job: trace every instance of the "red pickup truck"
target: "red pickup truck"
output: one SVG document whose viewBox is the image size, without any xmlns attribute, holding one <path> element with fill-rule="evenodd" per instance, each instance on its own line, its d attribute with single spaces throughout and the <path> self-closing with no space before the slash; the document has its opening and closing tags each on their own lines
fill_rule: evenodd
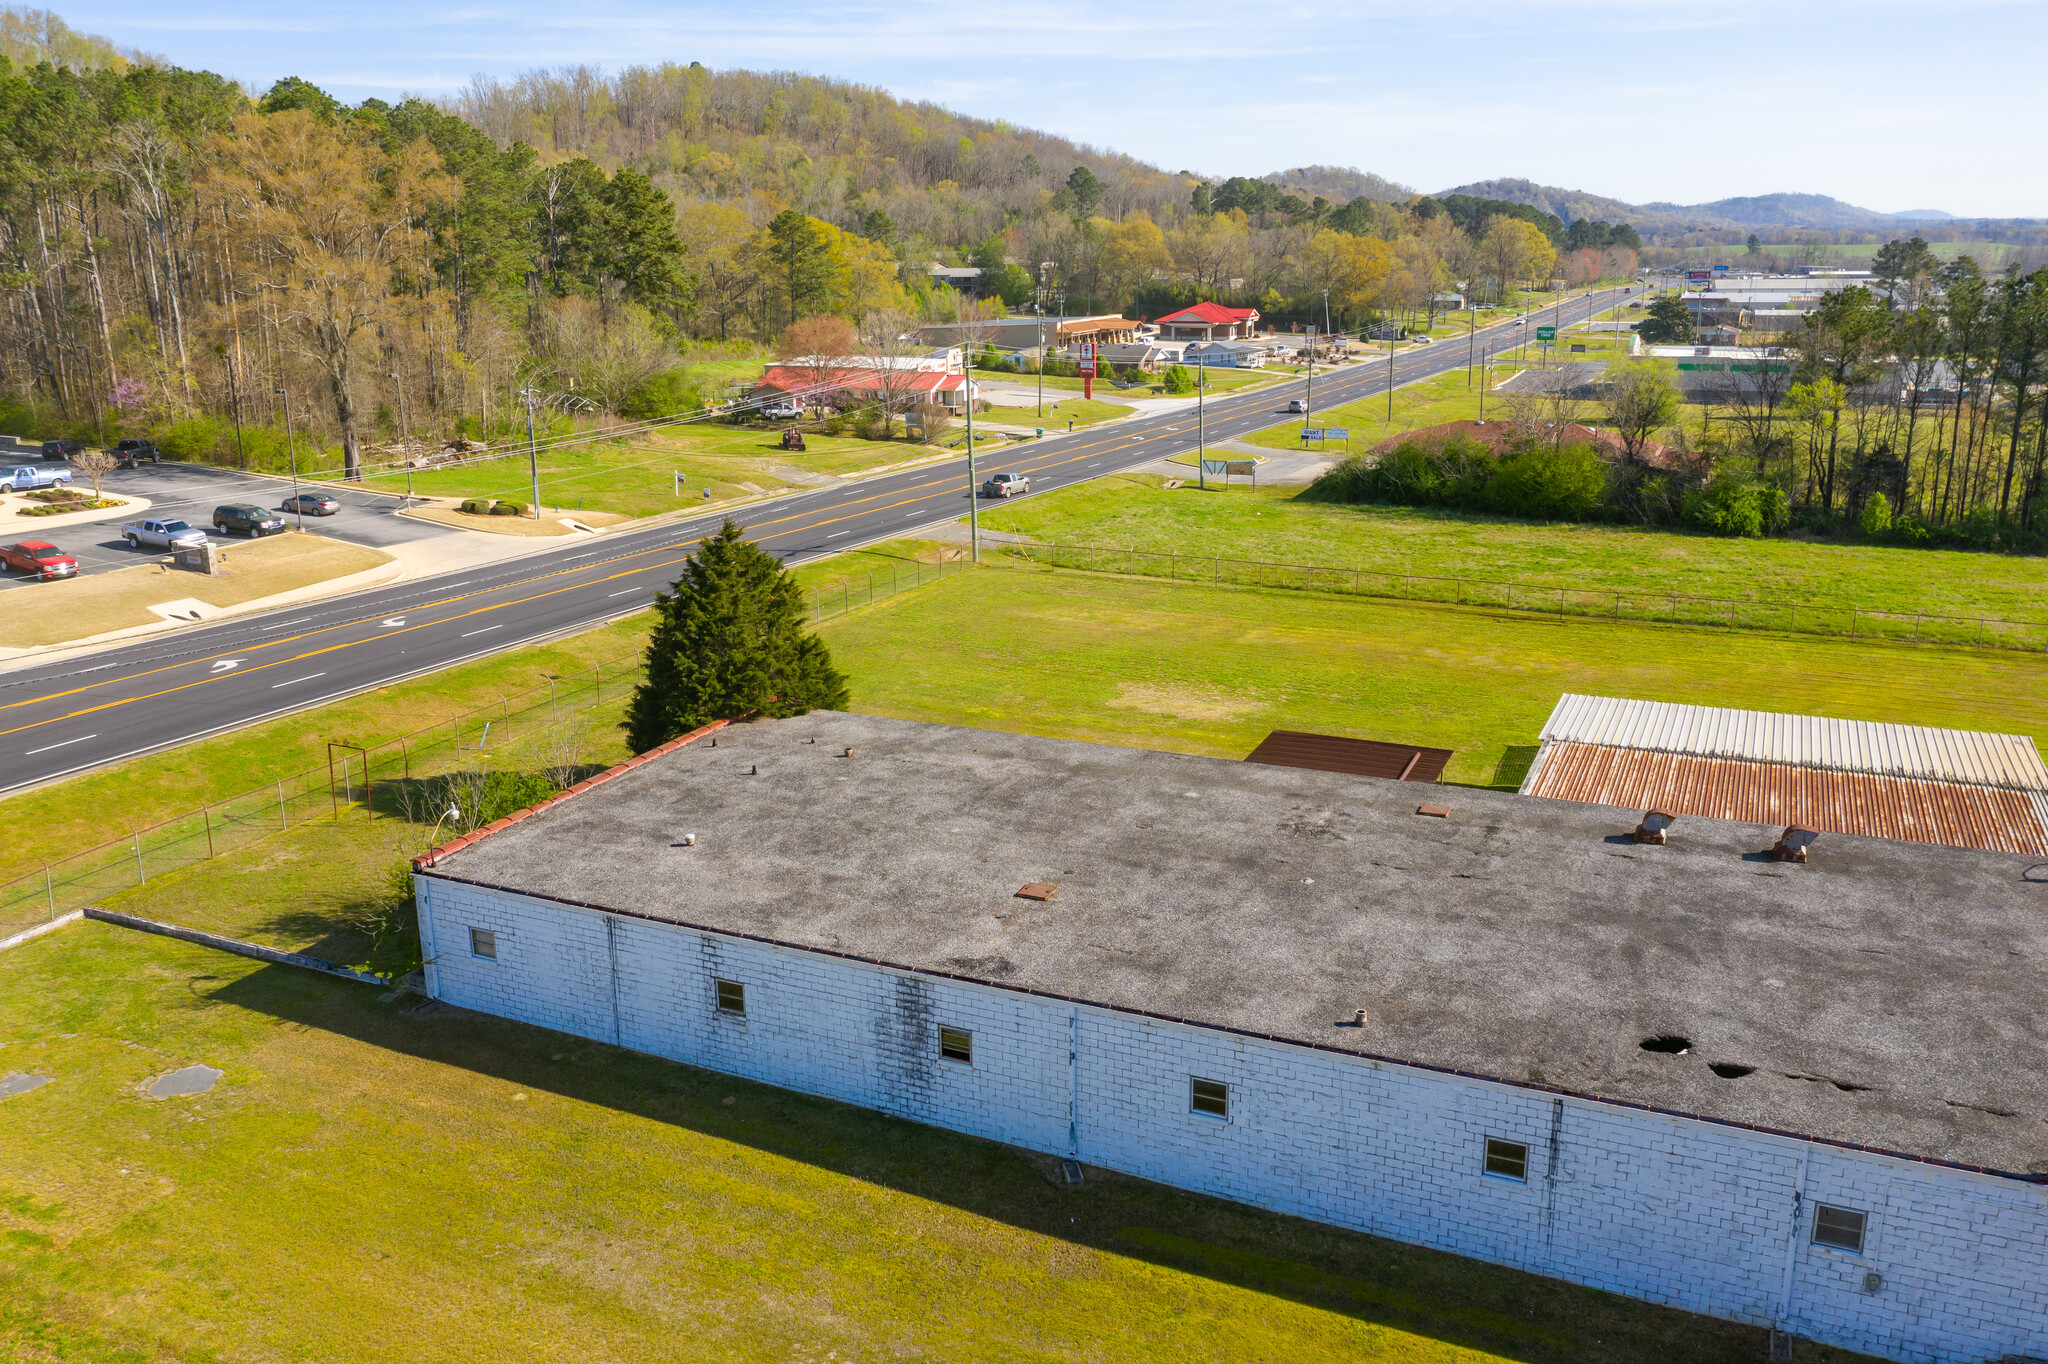
<svg viewBox="0 0 2048 1364">
<path fill-rule="evenodd" d="M 48 542 L 26 541 L 0 548 L 0 564 L 14 571 L 31 574 L 44 581 L 73 577 L 80 571 L 77 560 Z"/>
</svg>

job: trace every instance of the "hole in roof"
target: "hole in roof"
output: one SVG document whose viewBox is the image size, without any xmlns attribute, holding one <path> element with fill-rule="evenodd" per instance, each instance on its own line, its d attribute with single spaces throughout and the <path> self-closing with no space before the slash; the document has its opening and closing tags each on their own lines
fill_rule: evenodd
<svg viewBox="0 0 2048 1364">
<path fill-rule="evenodd" d="M 1726 1062 L 1718 1062 L 1709 1064 L 1709 1069 L 1717 1076 L 1724 1079 L 1735 1079 L 1742 1078 L 1754 1073 L 1756 1067 Z"/>
<path fill-rule="evenodd" d="M 1841 1092 L 1864 1092 L 1870 1090 L 1870 1086 L 1838 1080 L 1830 1081 Z"/>
<path fill-rule="evenodd" d="M 1641 1049 L 1647 1052 L 1674 1055 L 1682 1055 L 1690 1050 L 1690 1040 L 1682 1036 L 1660 1034 L 1645 1039 L 1639 1044 Z"/>
</svg>

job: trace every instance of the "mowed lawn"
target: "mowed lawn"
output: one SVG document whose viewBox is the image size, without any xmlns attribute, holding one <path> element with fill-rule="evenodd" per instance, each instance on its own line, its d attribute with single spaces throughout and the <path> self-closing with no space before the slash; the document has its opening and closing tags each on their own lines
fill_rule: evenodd
<svg viewBox="0 0 2048 1364">
<path fill-rule="evenodd" d="M 159 1360 L 784 1361 L 1318 1360 L 1421 1364 L 1750 1360 L 1762 1351 L 1760 1332 L 1092 1171 L 1079 1189 L 1061 1186 L 1052 1160 L 481 1015 L 379 1001 L 377 989 L 88 922 L 0 955 L 0 1068 L 50 1076 L 52 1083 L 0 1105 L 0 1358 L 90 1364 Z M 210 903 L 209 926 L 298 945 L 343 914 L 398 848 L 391 830 L 347 823 L 297 830 L 218 865 L 128 893 L 117 907 L 170 918 Z M 142 1091 L 152 1077 L 195 1063 L 224 1072 L 209 1094 L 155 1101 Z M 1801 1344 L 1802 1360 L 1851 1358 Z"/>
<path fill-rule="evenodd" d="M 1517 583 L 1769 601 L 1792 599 L 1859 609 L 2048 621 L 2048 559 L 1948 550 L 1936 551 L 1787 539 L 1732 539 L 1676 530 L 1598 524 L 1545 525 L 1469 512 L 1308 502 L 1293 488 L 1162 489 L 1156 476 L 1101 479 L 983 511 L 982 525 L 1069 545 L 1142 550 Z"/>
<path fill-rule="evenodd" d="M 966 573 L 824 624 L 821 633 L 852 680 L 856 710 L 905 718 L 1240 758 L 1273 729 L 1295 729 L 1452 748 L 1448 779 L 1468 783 L 1518 785 L 1544 721 L 1561 693 L 1570 692 L 2024 734 L 2048 741 L 2048 665 L 2038 656 L 1990 650 L 1885 644 L 1530 614 L 1018 567 Z"/>
</svg>

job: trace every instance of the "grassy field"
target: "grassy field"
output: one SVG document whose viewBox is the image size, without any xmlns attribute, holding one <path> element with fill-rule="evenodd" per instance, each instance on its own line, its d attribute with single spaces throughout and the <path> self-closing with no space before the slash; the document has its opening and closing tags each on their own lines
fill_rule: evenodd
<svg viewBox="0 0 2048 1364">
<path fill-rule="evenodd" d="M 1591 620 L 1558 621 L 1516 613 L 1018 568 L 967 574 L 824 625 L 822 634 L 853 681 L 856 709 L 883 715 L 1240 758 L 1273 728 L 1289 728 L 1452 748 L 1452 781 L 1518 785 L 1544 720 L 1563 691 L 2027 734 L 2048 745 L 2048 670 L 2037 655 L 1749 635 L 1707 629 Z"/>
<path fill-rule="evenodd" d="M 540 453 L 541 502 L 568 512 L 584 509 L 641 517 L 698 505 L 707 489 L 716 503 L 798 484 L 787 471 L 819 476 L 844 476 L 939 454 L 938 450 L 905 440 L 875 441 L 807 434 L 807 453 L 782 452 L 779 430 L 706 425 L 667 428 L 618 441 L 601 441 Z M 414 471 L 411 491 L 434 497 L 496 497 L 524 501 L 531 497 L 530 471 L 524 451 L 458 469 Z M 368 486 L 403 493 L 409 484 L 401 471 L 367 478 Z M 679 471 L 685 480 L 678 498 L 673 475 Z"/>
<path fill-rule="evenodd" d="M 0 1112 L 0 1358 L 85 1364 L 293 1359 L 636 1360 L 1370 1360 L 1396 1364 L 1733 1363 L 1758 1357 L 1761 1333 L 1446 1255 L 1242 1208 L 1097 1171 L 1078 1189 L 1059 1184 L 1051 1160 L 481 1015 L 380 1002 L 375 989 L 97 924 L 79 924 L 0 956 L 0 1043 L 6 1067 L 54 1077 Z M 117 907 L 347 958 L 347 919 L 403 843 L 377 825 L 317 825 L 250 850 L 238 864 L 153 883 Z M 153 1102 L 140 1089 L 152 1076 L 198 1062 L 224 1072 L 207 1095 Z M 1801 1344 L 1801 1358 L 1843 1364 L 1853 1357 Z"/>
<path fill-rule="evenodd" d="M 1622 590 L 1649 586 L 1701 596 L 1738 598 L 1791 596 L 1864 609 L 2048 621 L 2048 561 L 2036 558 L 1773 539 L 1727 539 L 1671 530 L 1595 524 L 1543 525 L 1473 513 L 1416 508 L 1329 505 L 1299 500 L 1296 489 L 1160 490 L 1158 479 L 1140 475 L 1094 481 L 1007 505 L 983 517 L 984 526 L 1063 544 L 1144 549 L 1403 573 Z"/>
<path fill-rule="evenodd" d="M 1213 393 L 1234 391 L 1256 386 L 1265 381 L 1265 372 L 1257 370 L 1210 369 L 1209 374 L 1209 391 Z M 975 368 L 976 378 L 992 382 L 1015 383 L 1034 387 L 1040 382 L 1036 375 L 1000 369 Z M 1050 394 L 1055 391 L 1079 393 L 1083 386 L 1082 379 L 1048 375 L 1043 379 L 1045 391 Z M 1096 391 L 1119 392 L 1105 380 L 1097 379 Z"/>
<path fill-rule="evenodd" d="M 988 421 L 1029 426 L 1043 426 L 1049 431 L 1064 430 L 1069 422 L 1077 428 L 1132 414 L 1139 409 L 1129 404 L 1085 399 L 1075 396 L 1060 396 L 1056 399 L 1048 392 L 1047 412 L 1041 416 L 1034 405 L 1015 406 L 993 400 L 991 410 L 982 416 Z M 1012 395 L 1005 394 L 998 397 L 1009 399 Z"/>
<path fill-rule="evenodd" d="M 190 598 L 223 608 L 358 573 L 390 562 L 390 556 L 371 548 L 309 534 L 287 534 L 232 545 L 225 550 L 226 575 L 217 577 L 171 569 L 157 562 L 40 585 L 32 592 L 11 594 L 0 618 L 0 647 L 25 648 L 163 621 L 147 607 Z"/>
</svg>

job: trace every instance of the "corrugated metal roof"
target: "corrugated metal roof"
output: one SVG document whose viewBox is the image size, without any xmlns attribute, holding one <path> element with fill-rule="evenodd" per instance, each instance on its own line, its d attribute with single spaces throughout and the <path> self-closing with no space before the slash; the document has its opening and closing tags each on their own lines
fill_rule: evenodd
<svg viewBox="0 0 2048 1364">
<path fill-rule="evenodd" d="M 1438 782 L 1454 752 L 1450 750 L 1289 731 L 1272 731 L 1244 761 L 1390 779 Z"/>
<path fill-rule="evenodd" d="M 1874 723 L 1777 713 L 1566 694 L 1561 697 L 1542 731 L 1541 740 L 1594 744 L 1658 752 L 1743 760 L 1833 771 L 1960 783 L 2048 793 L 2048 770 L 2030 737 L 2023 736 Z"/>
<path fill-rule="evenodd" d="M 1798 824 L 1825 831 L 2032 855 L 2048 855 L 2048 795 L 1978 785 L 1646 751 L 1642 749 L 1553 741 L 1546 744 L 1521 794 L 1615 806 L 1634 811 L 1655 807 L 1675 813 L 1778 826 Z"/>
</svg>

